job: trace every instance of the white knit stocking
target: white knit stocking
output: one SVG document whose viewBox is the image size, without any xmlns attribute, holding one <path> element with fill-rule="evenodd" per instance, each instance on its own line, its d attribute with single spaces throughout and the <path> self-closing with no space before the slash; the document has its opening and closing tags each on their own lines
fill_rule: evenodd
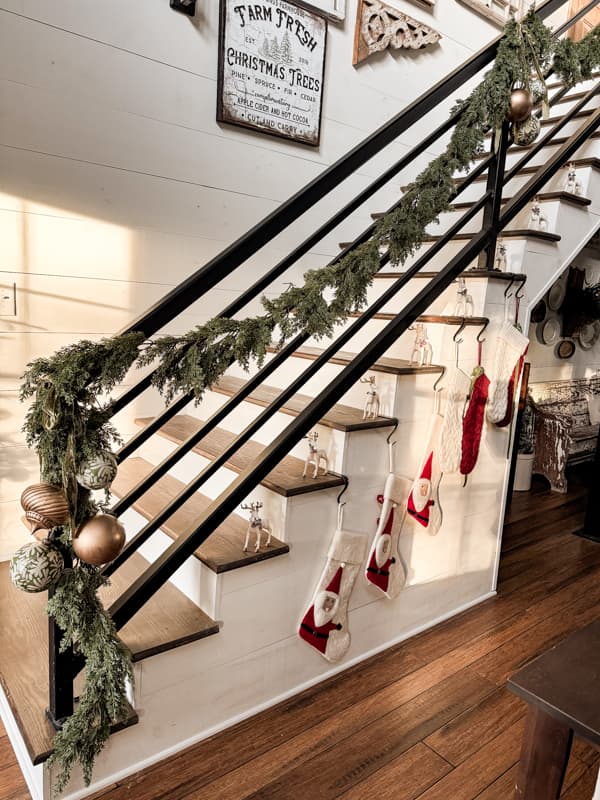
<svg viewBox="0 0 600 800">
<path fill-rule="evenodd" d="M 497 338 L 496 347 L 489 391 L 487 411 L 487 419 L 492 423 L 499 423 L 506 417 L 508 398 L 508 389 L 511 376 L 519 359 L 525 352 L 529 343 L 527 338 L 513 325 L 509 322 L 505 321 Z"/>
<path fill-rule="evenodd" d="M 439 448 L 439 463 L 442 473 L 455 473 L 459 471 L 462 454 L 462 422 L 464 407 L 470 387 L 470 378 L 460 369 L 454 368 L 450 379 L 444 419 L 440 433 Z"/>
</svg>

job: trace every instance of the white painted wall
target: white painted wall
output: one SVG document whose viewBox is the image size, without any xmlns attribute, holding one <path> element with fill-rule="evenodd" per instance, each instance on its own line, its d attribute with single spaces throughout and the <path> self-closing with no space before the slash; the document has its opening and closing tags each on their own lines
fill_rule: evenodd
<svg viewBox="0 0 600 800">
<path fill-rule="evenodd" d="M 0 558 L 6 558 L 23 538 L 18 500 L 22 488 L 37 477 L 37 465 L 19 431 L 24 413 L 17 400 L 19 378 L 27 361 L 81 338 L 112 334 L 398 111 L 497 34 L 498 29 L 454 0 L 441 0 L 432 12 L 404 0 L 396 0 L 397 7 L 437 28 L 444 35 L 439 46 L 419 52 L 384 52 L 356 69 L 351 66 L 356 0 L 348 3 L 346 22 L 329 26 L 321 147 L 310 148 L 215 122 L 218 12 L 218 0 L 199 0 L 195 20 L 170 10 L 167 0 L 145 0 L 142 6 L 115 0 L 0 0 L 0 290 L 17 283 L 17 317 L 0 317 Z M 426 120 L 367 165 L 314 210 L 212 293 L 210 305 L 200 303 L 176 325 L 181 331 L 212 314 L 267 266 L 415 142 L 432 121 Z M 295 274 L 323 263 L 337 251 L 337 243 L 368 225 L 370 212 L 389 206 L 409 176 L 403 175 L 304 259 Z M 442 119 L 447 110 L 440 107 L 432 117 Z M 421 157 L 418 168 L 426 164 L 433 152 Z"/>
</svg>

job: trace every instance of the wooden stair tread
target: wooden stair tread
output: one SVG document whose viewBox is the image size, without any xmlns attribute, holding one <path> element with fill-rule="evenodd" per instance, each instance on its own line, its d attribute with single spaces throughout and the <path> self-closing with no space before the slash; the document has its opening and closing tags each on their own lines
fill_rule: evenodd
<svg viewBox="0 0 600 800">
<path fill-rule="evenodd" d="M 535 141 L 528 145 L 519 145 L 511 144 L 507 154 L 524 152 L 535 146 L 537 142 Z M 567 142 L 570 137 L 566 136 L 557 136 L 543 146 L 543 147 L 559 146 Z M 474 160 L 477 161 L 485 159 L 489 156 L 489 151 L 484 151 L 476 156 Z M 600 138 L 600 132 L 596 131 L 587 138 L 594 139 Z"/>
<path fill-rule="evenodd" d="M 545 201 L 559 199 L 574 205 L 585 206 L 591 205 L 591 199 L 577 195 L 561 190 L 541 193 L 537 195 L 540 201 Z M 468 202 L 458 202 L 451 205 L 449 211 L 460 210 L 466 210 L 472 208 L 475 203 L 473 200 Z M 386 212 L 376 212 L 370 215 L 375 221 L 384 217 Z M 510 201 L 512 197 L 502 198 L 502 204 Z"/>
<path fill-rule="evenodd" d="M 363 420 L 363 410 L 340 404 L 335 404 L 324 416 L 320 421 L 321 425 L 345 432 L 390 426 L 396 424 L 396 419 L 387 417 L 378 417 L 374 419 Z M 262 407 L 266 407 L 280 395 L 281 390 L 275 387 L 263 385 L 249 395 L 245 400 Z M 217 384 L 212 386 L 212 390 L 232 397 L 246 383 L 243 379 L 232 376 L 225 376 Z M 291 416 L 297 416 L 314 398 L 307 395 L 295 394 L 291 399 L 287 401 L 280 411 Z"/>
<path fill-rule="evenodd" d="M 248 522 L 236 514 L 231 514 L 193 554 L 210 569 L 217 573 L 228 571 L 290 552 L 289 546 L 273 536 L 268 549 L 263 549 L 258 553 L 242 551 Z M 185 487 L 184 483 L 168 474 L 158 480 L 145 495 L 133 504 L 133 508 L 148 520 L 153 518 Z M 192 527 L 198 518 L 212 502 L 208 497 L 197 492 L 162 525 L 160 529 L 174 540 Z M 110 488 L 117 497 L 122 497 L 152 471 L 153 465 L 141 458 L 128 458 L 119 467 L 118 475 Z"/>
<path fill-rule="evenodd" d="M 32 762 L 37 765 L 47 759 L 52 750 L 55 731 L 45 716 L 48 703 L 48 625 L 46 611 L 47 593 L 27 594 L 15 588 L 9 577 L 9 562 L 2 562 L 0 566 L 0 681 L 7 697 Z M 217 625 L 171 584 L 167 583 L 121 631 L 119 635 L 132 652 L 135 661 L 219 631 Z M 105 605 L 113 601 L 143 572 L 148 563 L 139 555 L 135 554 L 111 577 L 111 586 L 103 588 L 100 594 Z M 137 716 L 133 709 L 125 726 L 137 723 Z"/>
<path fill-rule="evenodd" d="M 442 324 L 454 326 L 459 325 L 482 326 L 489 323 L 489 319 L 485 317 L 444 315 L 420 315 L 416 321 L 425 323 L 436 324 Z M 390 321 L 396 318 L 398 314 L 383 312 L 373 314 L 372 319 Z M 349 316 L 357 318 L 362 316 L 362 312 L 352 312 Z"/>
<path fill-rule="evenodd" d="M 594 108 L 592 109 L 582 109 L 573 115 L 569 121 L 572 121 L 590 116 L 598 109 Z M 552 125 L 558 123 L 563 119 L 564 115 L 559 115 L 555 116 L 550 116 L 546 119 L 540 119 L 540 123 L 542 127 Z M 493 132 L 488 132 L 485 138 L 490 138 Z M 562 100 L 563 102 L 567 102 L 567 97 L 565 96 Z M 588 92 L 584 92 L 585 95 Z"/>
<path fill-rule="evenodd" d="M 498 234 L 498 238 L 529 238 L 548 241 L 557 242 L 561 240 L 561 235 L 551 232 L 524 228 L 522 229 L 515 229 L 503 230 Z M 457 241 L 467 241 L 472 239 L 477 234 L 473 233 L 461 233 L 452 237 L 448 242 Z M 443 235 L 427 235 L 423 237 L 422 244 L 434 243 L 440 240 L 444 236 Z M 351 243 L 339 243 L 340 249 L 345 250 Z"/>
<path fill-rule="evenodd" d="M 287 456 L 274 468 L 260 484 L 284 496 L 291 496 L 344 485 L 343 477 L 330 473 L 314 478 L 309 477 L 303 478 L 304 461 L 292 456 Z M 177 444 L 182 443 L 203 424 L 202 420 L 183 414 L 176 416 L 163 425 L 157 434 Z M 235 434 L 222 428 L 216 428 L 208 434 L 193 448 L 194 452 L 211 459 L 221 454 L 236 438 Z M 227 467 L 236 472 L 240 473 L 264 452 L 265 446 L 255 441 L 250 441 L 241 447 L 226 463 Z M 152 418 L 143 418 L 135 421 L 141 425 L 148 424 Z"/>
<path fill-rule="evenodd" d="M 518 273 L 495 271 L 468 269 L 463 272 L 460 276 L 469 279 L 479 279 L 483 278 L 490 279 L 517 282 L 526 280 L 526 275 L 522 273 Z M 374 279 L 397 279 L 406 273 L 400 272 L 382 271 L 374 275 Z M 420 271 L 413 278 L 428 279 L 436 277 L 440 272 L 433 272 Z"/>
<path fill-rule="evenodd" d="M 167 581 L 130 621 L 123 627 L 119 634 L 132 653 L 134 662 L 143 659 L 219 632 L 218 624 L 207 615 L 171 583 Z M 122 594 L 143 572 L 149 564 L 141 555 L 135 553 L 110 577 L 110 585 L 101 589 L 99 593 L 104 606 L 108 606 Z"/>
<path fill-rule="evenodd" d="M 577 167 L 591 167 L 594 169 L 600 169 L 600 159 L 593 157 L 584 157 L 586 158 L 572 159 L 567 163 L 570 163 Z M 512 180 L 521 175 L 534 174 L 541 168 L 541 165 L 532 165 L 521 168 Z M 476 178 L 472 183 L 487 182 L 487 176 L 485 174 Z M 456 181 L 460 182 L 461 178 Z"/>
<path fill-rule="evenodd" d="M 417 366 L 411 365 L 408 360 L 385 357 L 382 357 L 370 367 L 368 371 L 377 371 L 390 374 L 403 375 L 411 375 L 423 373 L 439 373 L 443 371 L 442 367 L 438 365 Z M 320 348 L 305 346 L 295 351 L 294 356 L 310 360 L 314 360 L 324 352 Z M 329 360 L 331 363 L 344 366 L 348 364 L 356 357 L 356 353 L 338 351 L 337 355 Z"/>
<path fill-rule="evenodd" d="M 578 206 L 589 206 L 591 203 L 591 199 L 561 190 L 556 191 L 541 193 L 537 195 L 540 201 L 560 200 Z M 461 210 L 465 210 L 471 208 L 475 202 L 460 202 L 452 205 L 452 209 Z M 506 203 L 512 200 L 512 196 L 507 198 L 502 198 L 502 204 Z"/>
</svg>

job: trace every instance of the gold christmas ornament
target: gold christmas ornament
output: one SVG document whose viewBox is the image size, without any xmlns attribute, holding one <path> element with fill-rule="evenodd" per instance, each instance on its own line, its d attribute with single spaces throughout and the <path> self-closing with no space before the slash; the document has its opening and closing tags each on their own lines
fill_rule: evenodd
<svg viewBox="0 0 600 800">
<path fill-rule="evenodd" d="M 522 122 L 529 117 L 533 108 L 533 97 L 530 91 L 520 88 L 511 90 L 509 105 L 509 109 L 507 112 L 507 117 L 511 123 L 515 123 Z"/>
<path fill-rule="evenodd" d="M 99 514 L 81 524 L 72 543 L 73 549 L 78 559 L 95 566 L 101 566 L 114 560 L 120 554 L 125 542 L 125 530 L 122 524 L 113 516 L 109 514 Z"/>
<path fill-rule="evenodd" d="M 532 115 L 524 121 L 520 123 L 515 123 L 512 128 L 514 143 L 519 146 L 528 146 L 532 144 L 540 133 L 541 127 L 540 121 L 536 116 Z"/>
<path fill-rule="evenodd" d="M 61 488 L 48 483 L 38 483 L 26 488 L 21 496 L 21 504 L 32 533 L 41 528 L 51 529 L 66 523 L 69 518 L 69 507 L 67 499 Z"/>
</svg>

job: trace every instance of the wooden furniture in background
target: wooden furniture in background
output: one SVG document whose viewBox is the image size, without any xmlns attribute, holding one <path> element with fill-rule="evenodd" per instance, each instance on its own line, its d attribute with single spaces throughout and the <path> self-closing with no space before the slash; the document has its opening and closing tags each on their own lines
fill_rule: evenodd
<svg viewBox="0 0 600 800">
<path fill-rule="evenodd" d="M 554 800 L 559 798 L 568 762 L 574 734 L 596 747 L 600 747 L 600 693 L 598 689 L 598 663 L 600 652 L 600 619 L 597 619 L 533 661 L 510 678 L 508 688 L 526 701 L 529 705 L 514 796 L 516 800 Z"/>
</svg>

